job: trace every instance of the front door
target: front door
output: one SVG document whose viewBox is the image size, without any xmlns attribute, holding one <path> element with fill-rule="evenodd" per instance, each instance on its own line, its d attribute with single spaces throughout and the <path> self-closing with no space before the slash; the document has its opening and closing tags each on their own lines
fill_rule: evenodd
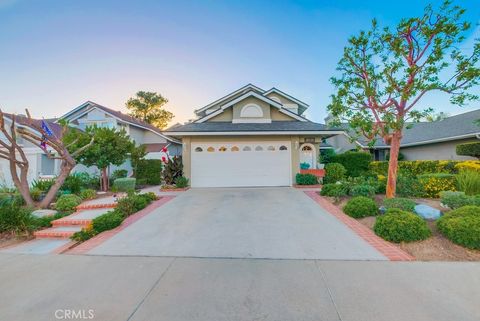
<svg viewBox="0 0 480 321">
<path fill-rule="evenodd" d="M 309 164 L 309 169 L 314 169 L 316 168 L 315 163 L 315 149 L 313 145 L 311 144 L 303 144 L 300 149 L 300 164 L 305 163 Z"/>
</svg>

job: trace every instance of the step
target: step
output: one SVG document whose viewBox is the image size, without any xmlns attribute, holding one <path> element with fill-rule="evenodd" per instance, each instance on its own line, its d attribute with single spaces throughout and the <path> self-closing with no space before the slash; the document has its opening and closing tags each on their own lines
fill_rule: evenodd
<svg viewBox="0 0 480 321">
<path fill-rule="evenodd" d="M 38 238 L 65 238 L 63 239 L 69 238 L 76 232 L 80 231 L 84 226 L 78 225 L 74 226 L 58 226 L 34 232 L 35 237 Z"/>
<path fill-rule="evenodd" d="M 78 206 L 76 208 L 77 211 L 93 209 L 110 208 L 115 208 L 117 204 L 115 203 L 95 203 L 91 204 L 81 204 Z"/>
<path fill-rule="evenodd" d="M 85 226 L 91 223 L 93 219 L 106 213 L 112 209 L 110 208 L 99 208 L 95 209 L 89 209 L 78 211 L 68 216 L 52 221 L 52 226 L 65 226 L 80 225 Z"/>
</svg>

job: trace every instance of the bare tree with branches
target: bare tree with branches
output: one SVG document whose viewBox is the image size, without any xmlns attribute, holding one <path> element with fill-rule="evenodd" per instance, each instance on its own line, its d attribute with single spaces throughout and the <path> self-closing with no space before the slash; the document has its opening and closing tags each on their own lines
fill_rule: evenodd
<svg viewBox="0 0 480 321">
<path fill-rule="evenodd" d="M 11 114 L 5 114 L 0 109 L 0 131 L 3 135 L 5 139 L 0 139 L 0 158 L 8 160 L 11 178 L 14 184 L 24 199 L 27 205 L 37 208 L 46 208 L 54 200 L 56 195 L 71 171 L 76 165 L 75 157 L 82 153 L 93 144 L 93 136 L 90 142 L 70 153 L 68 149 L 70 145 L 74 145 L 76 141 L 66 145 L 62 142 L 62 137 L 70 129 L 66 124 L 62 126 L 62 130 L 60 134 L 56 134 L 50 130 L 46 122 L 32 119 L 28 110 L 26 110 L 27 116 L 18 116 Z M 60 160 L 60 173 L 56 178 L 55 182 L 41 201 L 37 202 L 31 197 L 28 179 L 29 162 L 23 147 L 18 144 L 18 137 L 20 137 L 42 150 L 48 158 Z M 10 119 L 10 125 L 6 126 L 6 118 Z"/>
</svg>

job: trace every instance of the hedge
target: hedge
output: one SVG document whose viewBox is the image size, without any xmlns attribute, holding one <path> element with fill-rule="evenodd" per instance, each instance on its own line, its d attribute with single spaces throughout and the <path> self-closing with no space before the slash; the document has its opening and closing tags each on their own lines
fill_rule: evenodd
<svg viewBox="0 0 480 321">
<path fill-rule="evenodd" d="M 113 186 L 115 190 L 116 189 L 118 191 L 126 192 L 135 190 L 136 180 L 135 178 L 117 178 L 119 179 L 115 179 Z"/>
<path fill-rule="evenodd" d="M 455 175 L 451 174 L 443 173 L 436 173 L 434 174 L 427 174 L 419 175 L 418 178 L 419 182 L 423 185 L 424 192 L 424 196 L 429 197 L 438 198 L 441 191 L 456 191 L 456 182 Z"/>
<path fill-rule="evenodd" d="M 296 184 L 301 185 L 314 185 L 318 184 L 318 180 L 316 176 L 312 174 L 305 174 L 297 173 L 296 176 Z"/>
<path fill-rule="evenodd" d="M 471 143 L 466 143 L 457 145 L 456 148 L 456 154 L 458 155 L 465 156 L 469 156 L 477 158 L 480 158 L 480 142 L 469 142 Z"/>
<path fill-rule="evenodd" d="M 344 166 L 338 163 L 330 163 L 325 166 L 325 176 L 323 179 L 323 183 L 327 184 L 330 183 L 335 183 L 344 179 L 346 174 L 346 170 Z"/>
<path fill-rule="evenodd" d="M 457 174 L 459 164 L 464 163 L 461 161 L 435 160 L 419 160 L 415 161 L 398 161 L 399 174 L 411 176 L 416 176 L 424 174 L 439 173 L 439 172 L 453 174 Z M 369 163 L 369 170 L 374 173 L 378 175 L 382 175 L 386 176 L 388 173 L 388 161 L 374 161 Z"/>
<path fill-rule="evenodd" d="M 135 171 L 135 175 L 138 180 L 150 185 L 159 185 L 161 182 L 162 165 L 162 161 L 157 159 L 144 159 L 139 161 L 137 167 Z"/>
<path fill-rule="evenodd" d="M 353 177 L 357 177 L 361 175 L 369 170 L 369 165 L 372 160 L 372 156 L 370 153 L 362 152 L 349 151 L 344 153 L 333 156 L 330 161 L 333 163 L 338 163 L 343 165 L 347 171 L 347 175 Z"/>
</svg>

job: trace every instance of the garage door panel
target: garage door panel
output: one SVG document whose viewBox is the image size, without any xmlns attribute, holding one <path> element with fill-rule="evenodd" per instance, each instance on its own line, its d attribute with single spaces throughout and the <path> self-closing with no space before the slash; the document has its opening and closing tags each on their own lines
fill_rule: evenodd
<svg viewBox="0 0 480 321">
<path fill-rule="evenodd" d="M 290 142 L 263 142 L 247 144 L 237 143 L 212 143 L 192 144 L 192 176 L 191 181 L 193 187 L 236 187 L 259 186 L 287 186 L 291 185 L 291 159 Z M 250 147 L 251 151 L 242 151 L 245 146 Z M 254 151 L 257 146 L 262 147 L 263 151 Z M 281 146 L 285 146 L 288 150 L 279 150 Z M 214 149 L 214 152 L 207 152 L 209 147 Z M 202 151 L 200 152 L 194 151 L 199 147 Z M 219 151 L 221 147 L 227 151 Z M 233 146 L 238 151 L 232 151 Z M 267 148 L 274 148 L 273 152 Z"/>
</svg>

